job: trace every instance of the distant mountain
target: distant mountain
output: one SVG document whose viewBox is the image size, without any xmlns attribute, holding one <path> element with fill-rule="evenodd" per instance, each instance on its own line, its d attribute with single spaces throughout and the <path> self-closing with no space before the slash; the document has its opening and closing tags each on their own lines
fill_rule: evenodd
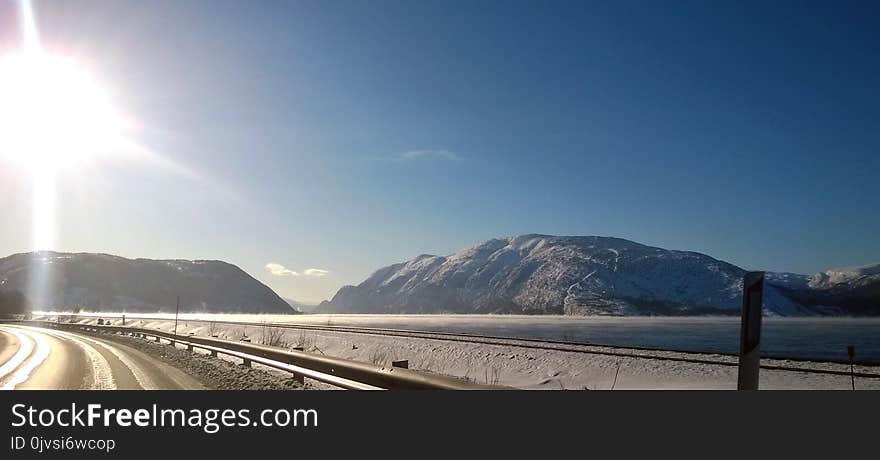
<svg viewBox="0 0 880 460">
<path fill-rule="evenodd" d="M 311 303 L 307 303 L 299 301 L 294 299 L 288 298 L 283 298 L 290 306 L 298 312 L 303 313 L 309 313 L 314 312 L 318 304 Z"/>
<path fill-rule="evenodd" d="M 181 311 L 224 313 L 294 313 L 293 309 L 273 291 L 236 266 L 225 262 L 212 260 L 167 260 L 131 259 L 105 254 L 46 252 L 16 254 L 0 260 L 0 291 L 20 291 L 25 295 L 35 310 L 80 308 L 92 311 L 120 311 L 139 312 L 174 311 L 178 295 Z"/>
<path fill-rule="evenodd" d="M 880 263 L 868 266 L 854 268 L 832 269 L 811 276 L 788 274 L 782 279 L 775 273 L 770 282 L 785 296 L 810 310 L 825 314 L 842 315 L 871 316 L 880 315 Z"/>
<path fill-rule="evenodd" d="M 295 310 L 300 311 L 301 311 L 302 304 L 299 302 L 293 299 L 282 297 L 282 298 L 289 306 Z"/>
<path fill-rule="evenodd" d="M 345 286 L 328 302 L 323 302 L 317 309 L 322 312 L 394 313 L 505 313 L 595 315 L 681 315 L 736 314 L 741 306 L 743 269 L 700 253 L 650 247 L 620 238 L 583 236 L 521 235 L 516 237 L 493 239 L 448 256 L 421 255 L 411 260 L 379 269 L 358 286 Z M 845 314 L 880 315 L 879 287 L 874 267 L 845 273 L 834 271 L 812 277 L 781 273 L 768 273 L 765 294 L 765 308 L 769 314 L 790 315 Z"/>
</svg>

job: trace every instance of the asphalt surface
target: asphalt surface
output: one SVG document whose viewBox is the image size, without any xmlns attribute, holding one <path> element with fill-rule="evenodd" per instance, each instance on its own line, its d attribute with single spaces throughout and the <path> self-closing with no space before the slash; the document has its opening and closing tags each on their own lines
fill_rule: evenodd
<svg viewBox="0 0 880 460">
<path fill-rule="evenodd" d="M 64 331 L 21 325 L 0 324 L 0 389 L 75 389 L 89 390 L 140 389 L 153 390 L 176 389 L 208 389 L 201 382 L 179 369 L 129 346 L 95 337 Z"/>
</svg>

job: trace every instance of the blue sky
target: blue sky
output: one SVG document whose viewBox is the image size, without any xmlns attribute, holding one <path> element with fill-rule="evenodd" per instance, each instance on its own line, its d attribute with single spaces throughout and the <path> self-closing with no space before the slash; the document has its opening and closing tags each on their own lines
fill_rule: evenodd
<svg viewBox="0 0 880 460">
<path fill-rule="evenodd" d="M 378 267 L 425 253 L 448 253 L 492 237 L 528 233 L 618 236 L 661 247 L 700 251 L 746 268 L 803 272 L 880 261 L 880 105 L 878 7 L 868 2 L 416 2 L 67 1 L 34 3 L 43 45 L 69 53 L 98 70 L 121 108 L 138 122 L 137 141 L 191 172 L 187 175 L 165 168 L 110 161 L 58 180 L 58 250 L 107 252 L 132 257 L 223 259 L 237 264 L 287 297 L 311 301 L 329 298 L 340 285 L 357 283 Z M 0 254 L 31 250 L 29 178 L 3 165 L 0 204 L 13 224 L 0 227 Z M 0 6 L 0 49 L 14 48 L 18 39 L 16 3 Z M 275 276 L 263 267 L 273 261 L 301 276 Z M 308 268 L 327 270 L 326 276 L 304 276 Z"/>
</svg>

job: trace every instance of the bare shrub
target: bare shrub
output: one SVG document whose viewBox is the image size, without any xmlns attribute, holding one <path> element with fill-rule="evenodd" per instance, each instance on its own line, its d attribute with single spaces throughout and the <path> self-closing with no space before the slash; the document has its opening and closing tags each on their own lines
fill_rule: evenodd
<svg viewBox="0 0 880 460">
<path fill-rule="evenodd" d="M 370 355 L 369 360 L 374 364 L 381 365 L 385 365 L 390 361 L 390 357 L 388 351 L 382 348 L 378 348 L 373 350 Z"/>
<path fill-rule="evenodd" d="M 212 321 L 208 324 L 207 328 L 207 332 L 208 336 L 213 337 L 217 337 L 219 334 L 220 329 L 219 328 L 217 324 L 217 323 Z"/>
<path fill-rule="evenodd" d="M 441 369 L 437 358 L 434 354 L 430 354 L 426 356 L 416 360 L 414 360 L 413 367 L 414 369 L 435 371 L 439 372 Z"/>
<path fill-rule="evenodd" d="M 620 368 L 620 362 L 618 362 L 616 368 L 612 384 L 610 390 L 614 390 L 616 386 L 618 379 L 619 372 Z"/>
<path fill-rule="evenodd" d="M 494 366 L 488 366 L 484 368 L 484 383 L 488 385 L 497 385 L 500 379 L 500 374 L 498 368 Z"/>
<path fill-rule="evenodd" d="M 243 327 L 239 329 L 238 329 L 233 337 L 240 341 L 250 341 L 250 339 L 247 334 L 247 327 Z"/>
<path fill-rule="evenodd" d="M 287 343 L 284 339 L 284 334 L 285 332 L 283 328 L 264 326 L 262 326 L 260 343 L 264 345 L 279 347 L 286 347 Z"/>
<path fill-rule="evenodd" d="M 301 349 L 304 351 L 308 352 L 316 350 L 316 341 L 317 341 L 315 332 L 309 332 L 305 330 L 300 330 L 300 331 L 294 342 L 293 347 Z"/>
</svg>

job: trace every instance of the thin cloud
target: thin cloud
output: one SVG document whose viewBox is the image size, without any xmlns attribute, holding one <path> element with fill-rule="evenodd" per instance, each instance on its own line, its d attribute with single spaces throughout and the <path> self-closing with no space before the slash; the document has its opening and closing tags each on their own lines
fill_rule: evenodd
<svg viewBox="0 0 880 460">
<path fill-rule="evenodd" d="M 409 160 L 432 159 L 430 158 L 452 161 L 460 161 L 461 157 L 453 151 L 439 149 L 441 150 L 415 150 L 402 153 L 398 156 L 398 159 L 403 160 Z"/>
<path fill-rule="evenodd" d="M 315 268 L 310 268 L 306 269 L 300 273 L 289 269 L 283 265 L 278 263 L 271 262 L 265 265 L 266 271 L 273 275 L 282 277 L 286 276 L 295 277 L 303 276 L 310 277 L 314 277 L 318 278 L 327 276 L 331 271 Z"/>
<path fill-rule="evenodd" d="M 307 276 L 316 277 L 323 277 L 331 273 L 327 270 L 320 269 L 314 268 L 310 268 L 303 271 L 303 275 Z"/>
<path fill-rule="evenodd" d="M 274 276 L 301 276 L 296 272 L 288 269 L 284 266 L 280 264 L 276 263 L 268 263 L 264 268 Z"/>
</svg>

